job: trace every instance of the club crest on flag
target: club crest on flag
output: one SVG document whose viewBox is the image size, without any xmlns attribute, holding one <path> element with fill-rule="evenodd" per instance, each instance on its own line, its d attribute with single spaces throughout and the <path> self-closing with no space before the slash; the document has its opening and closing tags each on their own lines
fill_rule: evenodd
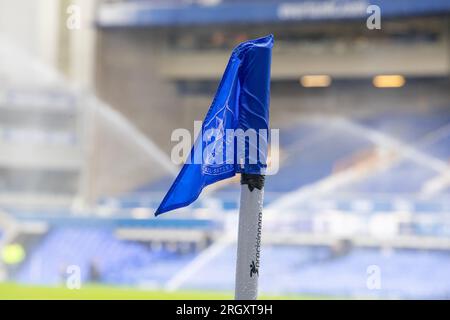
<svg viewBox="0 0 450 320">
<path fill-rule="evenodd" d="M 217 175 L 232 172 L 234 171 L 234 159 L 230 159 L 227 156 L 227 151 L 229 148 L 233 148 L 233 141 L 228 141 L 225 128 L 230 128 L 233 121 L 235 121 L 235 115 L 229 106 L 227 101 L 225 104 L 208 122 L 204 123 L 202 130 L 203 138 L 203 150 L 202 173 L 209 175 Z"/>
</svg>

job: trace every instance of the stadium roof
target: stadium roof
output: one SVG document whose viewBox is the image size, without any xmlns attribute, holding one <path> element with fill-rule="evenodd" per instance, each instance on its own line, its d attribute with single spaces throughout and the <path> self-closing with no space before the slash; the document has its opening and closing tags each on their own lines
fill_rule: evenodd
<svg viewBox="0 0 450 320">
<path fill-rule="evenodd" d="M 259 1 L 255 0 L 237 1 L 233 0 L 201 1 L 193 1 L 173 0 L 169 1 L 139 0 L 109 3 L 104 3 L 100 6 L 97 17 L 97 26 L 102 27 L 139 27 L 216 24 L 241 23 L 281 22 L 294 21 L 321 21 L 351 19 L 363 19 L 368 16 L 367 9 L 369 5 L 378 5 L 381 9 L 382 17 L 387 18 L 441 14 L 450 13 L 450 2 L 446 0 L 316 0 L 273 0 Z"/>
</svg>

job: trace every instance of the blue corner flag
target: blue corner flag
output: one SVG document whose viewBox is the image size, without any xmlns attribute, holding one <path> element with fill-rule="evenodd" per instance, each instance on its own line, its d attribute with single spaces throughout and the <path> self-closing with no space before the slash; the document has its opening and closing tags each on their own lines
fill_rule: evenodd
<svg viewBox="0 0 450 320">
<path fill-rule="evenodd" d="M 218 181 L 234 176 L 236 173 L 265 174 L 267 152 L 269 111 L 271 54 L 273 43 L 273 35 L 265 37 L 244 42 L 237 46 L 232 53 L 213 101 L 202 125 L 200 136 L 196 140 L 190 154 L 176 179 L 157 210 L 156 215 L 189 205 L 198 198 L 203 188 Z"/>
</svg>

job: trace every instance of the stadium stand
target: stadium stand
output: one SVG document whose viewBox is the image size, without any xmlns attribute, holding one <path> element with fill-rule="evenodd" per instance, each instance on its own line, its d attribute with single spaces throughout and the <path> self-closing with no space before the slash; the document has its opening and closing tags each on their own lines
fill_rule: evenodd
<svg viewBox="0 0 450 320">
<path fill-rule="evenodd" d="M 396 138 L 406 142 L 420 142 L 420 139 L 446 125 L 450 122 L 450 113 L 447 108 L 427 108 L 421 111 L 392 111 L 388 113 L 384 113 L 362 120 L 361 123 Z"/>
<path fill-rule="evenodd" d="M 436 172 L 432 169 L 421 166 L 414 162 L 410 161 L 403 161 L 379 173 L 375 174 L 370 177 L 346 187 L 342 188 L 340 192 L 353 192 L 356 194 L 395 194 L 399 195 L 404 194 L 416 194 L 420 192 L 423 185 L 427 180 L 435 176 Z"/>
<path fill-rule="evenodd" d="M 430 268 L 437 263 L 444 266 L 450 266 L 450 255 L 446 252 L 434 252 L 403 250 L 357 249 L 341 255 L 335 255 L 328 247 L 270 246 L 263 246 L 261 263 L 265 266 L 260 275 L 261 291 L 272 293 L 304 293 L 321 296 L 326 295 L 354 297 L 407 298 L 425 298 L 448 297 L 450 290 L 448 274 L 444 268 L 433 274 L 429 274 Z M 231 245 L 205 267 L 201 269 L 183 285 L 183 288 L 199 288 L 232 290 L 234 265 L 233 258 L 236 248 Z M 366 285 L 367 277 L 366 268 L 373 265 L 378 266 L 382 271 L 382 290 L 369 290 Z"/>
<path fill-rule="evenodd" d="M 314 182 L 332 174 L 335 167 L 338 161 L 362 150 L 370 149 L 373 145 L 367 138 L 356 136 L 340 128 L 335 128 L 329 125 L 316 126 L 316 134 L 306 135 L 300 130 L 293 128 L 285 130 L 282 127 L 281 131 L 290 135 L 289 140 L 293 141 L 293 145 L 289 145 L 282 149 L 287 156 L 280 170 L 275 176 L 271 177 L 270 182 L 267 187 L 267 192 L 273 191 L 280 192 L 292 191 L 293 190 Z M 318 165 L 317 159 L 321 159 Z M 296 132 L 291 135 L 290 131 Z M 301 127 L 302 123 L 297 126 Z"/>
<path fill-rule="evenodd" d="M 49 232 L 34 250 L 21 269 L 17 276 L 18 281 L 26 283 L 55 284 L 64 283 L 66 276 L 66 270 L 68 266 L 75 265 L 79 267 L 83 281 L 101 282 L 126 285 L 144 284 L 151 285 L 160 285 L 185 264 L 193 258 L 193 252 L 177 252 L 176 246 L 171 250 L 164 248 L 153 249 L 143 244 L 118 240 L 111 229 L 91 228 L 58 228 Z"/>
<path fill-rule="evenodd" d="M 438 129 L 432 133 L 429 134 L 429 136 L 424 138 L 422 142 L 418 144 L 418 148 L 423 151 L 436 157 L 444 161 L 449 161 L 450 157 L 450 148 L 448 147 L 450 144 L 450 126 L 447 122 L 447 124 Z"/>
<path fill-rule="evenodd" d="M 450 266 L 450 255 L 444 251 L 354 249 L 347 253 L 335 257 L 330 247 L 280 246 L 265 246 L 262 251 L 261 291 L 267 293 L 326 295 L 352 297 L 410 298 L 437 298 L 448 297 L 450 293 L 450 279 L 446 271 Z M 149 243 L 119 240 L 114 233 L 114 229 L 100 228 L 77 228 L 57 227 L 50 231 L 33 250 L 16 275 L 17 280 L 24 283 L 57 284 L 65 281 L 67 266 L 73 264 L 80 267 L 83 280 L 118 285 L 135 285 L 143 287 L 162 287 L 177 273 L 197 257 L 199 253 L 191 249 L 181 253 L 177 248 L 152 247 Z M 287 136 L 281 142 L 283 150 L 288 154 L 278 175 L 271 177 L 267 192 L 292 191 L 333 175 L 339 161 L 364 150 L 374 148 L 374 143 L 362 136 L 356 136 L 339 127 L 307 122 L 284 130 Z M 418 194 L 424 183 L 436 175 L 434 170 L 410 160 L 403 160 L 381 172 L 338 190 L 343 193 L 368 194 L 389 193 L 391 197 L 404 194 Z M 438 113 L 426 120 L 420 115 L 399 114 L 396 121 L 405 122 L 401 130 L 391 130 L 389 117 L 384 116 L 374 117 L 368 122 L 362 121 L 363 125 L 416 146 L 421 150 L 444 160 L 448 154 L 447 142 L 449 137 L 444 135 L 431 143 L 416 143 L 448 124 L 450 117 L 445 113 Z M 182 285 L 183 289 L 231 290 L 233 283 L 235 246 L 230 246 Z M 371 265 L 379 266 L 383 273 L 382 290 L 369 290 L 366 285 L 367 273 L 361 272 Z M 412 233 L 419 235 L 446 236 L 445 229 L 418 224 L 412 225 Z M 172 178 L 165 178 L 153 185 L 151 190 L 161 191 Z M 137 206 L 131 193 L 130 200 L 123 199 L 122 208 L 132 208 Z M 421 205 L 416 210 L 421 211 L 437 212 L 433 207 Z M 237 185 L 225 187 L 223 191 L 234 192 L 237 200 Z M 140 206 L 154 206 L 158 201 L 150 203 L 140 202 Z M 294 173 L 297 179 L 286 179 Z M 430 273 L 436 265 L 443 266 Z M 236 210 L 237 203 L 228 209 Z M 216 198 L 222 198 L 217 190 Z M 443 193 L 450 193 L 448 187 Z M 146 192 L 141 188 L 138 193 Z M 316 159 L 321 159 L 319 165 Z"/>
</svg>

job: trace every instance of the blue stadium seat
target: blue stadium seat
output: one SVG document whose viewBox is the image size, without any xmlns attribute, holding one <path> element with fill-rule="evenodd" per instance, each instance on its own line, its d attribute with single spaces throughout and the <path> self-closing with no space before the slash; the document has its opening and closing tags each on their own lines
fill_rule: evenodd
<svg viewBox="0 0 450 320">
<path fill-rule="evenodd" d="M 428 154 L 430 154 L 444 161 L 449 162 L 450 160 L 450 132 L 448 135 L 441 137 L 437 140 L 427 144 L 423 145 L 419 145 L 419 149 L 424 152 Z"/>
<path fill-rule="evenodd" d="M 435 176 L 436 172 L 433 170 L 417 164 L 411 161 L 405 160 L 381 172 L 378 172 L 356 183 L 340 188 L 341 193 L 342 192 L 357 194 L 365 193 L 366 194 L 415 194 L 420 191 L 424 183 Z"/>
<path fill-rule="evenodd" d="M 403 110 L 391 110 L 384 114 L 380 114 L 361 120 L 361 123 L 381 132 L 392 136 L 398 139 L 409 142 L 415 142 L 426 135 L 450 123 L 450 112 L 445 108 L 440 109 L 428 109 L 416 112 L 407 112 Z"/>
</svg>

